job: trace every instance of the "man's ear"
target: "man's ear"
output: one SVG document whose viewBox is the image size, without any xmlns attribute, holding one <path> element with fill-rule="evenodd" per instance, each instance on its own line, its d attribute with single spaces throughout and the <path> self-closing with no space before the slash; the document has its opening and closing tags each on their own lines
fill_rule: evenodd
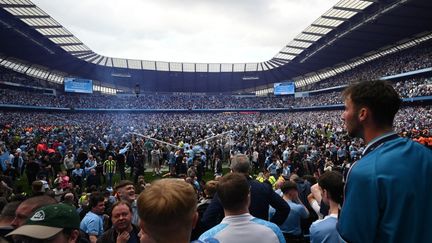
<svg viewBox="0 0 432 243">
<path fill-rule="evenodd" d="M 192 223 L 192 228 L 194 229 L 196 226 L 199 219 L 199 216 L 198 211 L 195 211 L 193 216 Z"/>
<path fill-rule="evenodd" d="M 363 122 L 364 121 L 370 116 L 370 111 L 367 107 L 364 107 L 360 108 L 360 109 L 358 113 L 358 117 L 359 121 Z"/>
<path fill-rule="evenodd" d="M 78 241 L 80 234 L 79 230 L 73 230 L 70 235 L 69 240 L 68 238 L 68 242 L 72 242 L 73 243 L 78 242 Z"/>
<path fill-rule="evenodd" d="M 323 189 L 322 192 L 322 198 L 328 198 L 328 193 L 326 189 Z"/>
<path fill-rule="evenodd" d="M 144 223 L 140 218 L 139 220 L 139 226 L 141 230 L 144 229 Z"/>
</svg>

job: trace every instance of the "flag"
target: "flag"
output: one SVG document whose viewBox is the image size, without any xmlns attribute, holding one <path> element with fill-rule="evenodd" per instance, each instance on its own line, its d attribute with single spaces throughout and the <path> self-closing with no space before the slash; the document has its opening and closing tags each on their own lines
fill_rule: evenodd
<svg viewBox="0 0 432 243">
<path fill-rule="evenodd" d="M 129 141 L 124 148 L 119 150 L 119 154 L 125 154 L 132 145 Z"/>
</svg>

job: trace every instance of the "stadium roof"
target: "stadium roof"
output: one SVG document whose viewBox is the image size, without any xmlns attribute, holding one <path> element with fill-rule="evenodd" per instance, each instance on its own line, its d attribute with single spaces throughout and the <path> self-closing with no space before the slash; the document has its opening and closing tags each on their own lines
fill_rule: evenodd
<svg viewBox="0 0 432 243">
<path fill-rule="evenodd" d="M 316 20 L 312 24 L 299 34 L 271 60 L 269 62 L 274 64 L 279 67 L 281 63 L 286 64 L 295 58 L 309 47 L 316 43 L 319 40 L 324 37 L 330 32 L 345 22 L 350 20 L 354 16 L 360 13 L 374 2 L 372 1 L 346 0 L 337 3 L 333 8 L 329 10 Z"/>
<path fill-rule="evenodd" d="M 224 92 L 252 88 L 285 80 L 302 80 L 304 75 L 321 69 L 330 67 L 385 47 L 390 47 L 406 40 L 432 33 L 431 1 L 423 0 L 389 0 L 385 1 L 369 0 L 341 0 L 298 35 L 270 60 L 257 63 L 191 63 L 165 62 L 107 57 L 94 52 L 59 23 L 30 1 L 26 0 L 0 0 L 1 12 L 0 29 L 2 36 L 0 51 L 7 57 L 14 57 L 34 64 L 38 64 L 70 75 L 91 78 L 112 87 L 131 87 L 138 83 L 143 90 L 150 91 L 213 92 Z"/>
<path fill-rule="evenodd" d="M 103 66 L 146 70 L 169 71 L 198 72 L 230 72 L 261 71 L 275 68 L 289 62 L 318 40 L 334 29 L 372 4 L 374 2 L 358 0 L 343 0 L 338 3 L 296 37 L 271 60 L 267 63 L 191 63 L 161 62 L 120 58 L 112 58 L 95 53 L 58 22 L 29 0 L 2 0 L 2 7 L 7 11 L 37 31 L 72 55 L 88 62 Z"/>
</svg>

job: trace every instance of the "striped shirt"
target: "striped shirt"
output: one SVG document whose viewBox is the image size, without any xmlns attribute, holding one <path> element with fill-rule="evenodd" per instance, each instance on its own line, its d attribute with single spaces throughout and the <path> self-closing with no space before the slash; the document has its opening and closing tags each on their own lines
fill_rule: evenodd
<svg viewBox="0 0 432 243">
<path fill-rule="evenodd" d="M 113 160 L 107 160 L 104 162 L 105 172 L 108 173 L 114 173 L 116 164 L 117 163 Z"/>
<path fill-rule="evenodd" d="M 259 243 L 264 242 L 285 242 L 284 237 L 278 226 L 268 221 L 260 219 L 254 217 L 248 213 L 239 215 L 231 216 L 226 216 L 220 224 L 203 233 L 199 238 L 199 240 L 203 241 L 209 238 L 213 238 L 217 240 L 222 243 L 226 242 L 247 243 L 251 243 L 255 242 Z"/>
</svg>

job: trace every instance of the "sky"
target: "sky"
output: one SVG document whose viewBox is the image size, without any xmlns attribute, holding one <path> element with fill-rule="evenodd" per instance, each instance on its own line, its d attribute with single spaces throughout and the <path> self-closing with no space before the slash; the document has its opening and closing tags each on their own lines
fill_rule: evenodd
<svg viewBox="0 0 432 243">
<path fill-rule="evenodd" d="M 83 1 L 71 0 L 33 0 L 33 2 L 67 29 L 92 50 L 101 55 L 113 57 L 157 61 L 205 63 L 235 63 L 267 61 L 273 57 L 297 35 L 339 1 L 335 0 L 122 0 L 87 0 Z"/>
</svg>

